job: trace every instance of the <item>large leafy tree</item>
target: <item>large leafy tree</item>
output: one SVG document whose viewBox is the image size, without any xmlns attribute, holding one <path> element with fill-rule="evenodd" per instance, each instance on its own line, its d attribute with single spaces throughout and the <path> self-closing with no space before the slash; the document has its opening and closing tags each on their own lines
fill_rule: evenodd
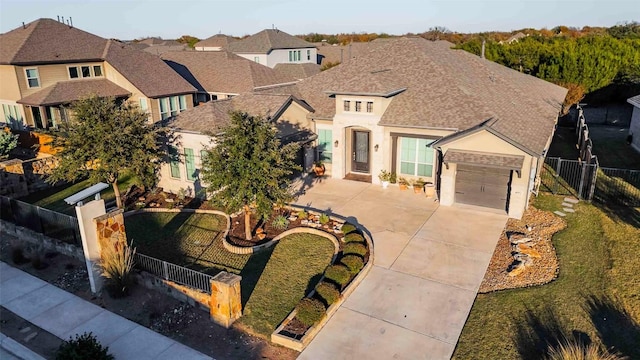
<svg viewBox="0 0 640 360">
<path fill-rule="evenodd" d="M 260 217 L 267 217 L 271 212 L 275 203 L 290 201 L 293 197 L 289 188 L 290 176 L 294 171 L 299 169 L 294 160 L 299 146 L 294 143 L 282 145 L 277 136 L 277 131 L 271 123 L 259 117 L 254 117 L 244 113 L 235 112 L 231 114 L 231 124 L 222 133 L 214 137 L 215 146 L 208 150 L 203 160 L 202 179 L 207 185 L 207 189 L 213 196 L 213 201 L 231 211 L 243 210 L 245 218 L 245 234 L 247 241 L 252 238 L 250 220 L 253 206 Z"/>
<path fill-rule="evenodd" d="M 0 129 L 0 160 L 7 158 L 12 150 L 17 147 L 18 143 L 18 135 L 14 135 L 4 129 Z"/>
<path fill-rule="evenodd" d="M 136 106 L 126 102 L 120 103 L 110 98 L 91 97 L 75 102 L 72 108 L 73 118 L 69 123 L 63 123 L 52 144 L 60 150 L 57 154 L 59 164 L 48 178 L 48 182 L 71 181 L 86 177 L 95 182 L 103 181 L 113 185 L 117 207 L 122 208 L 122 202 L 118 186 L 118 177 L 126 171 L 135 175 L 139 183 L 144 186 L 153 186 L 162 157 L 160 139 L 166 129 L 148 124 L 148 116 Z"/>
</svg>

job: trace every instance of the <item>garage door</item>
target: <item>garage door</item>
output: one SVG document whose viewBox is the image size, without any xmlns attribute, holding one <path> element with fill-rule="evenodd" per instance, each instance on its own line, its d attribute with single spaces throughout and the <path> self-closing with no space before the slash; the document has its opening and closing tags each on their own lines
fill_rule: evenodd
<svg viewBox="0 0 640 360">
<path fill-rule="evenodd" d="M 507 210 L 507 204 L 509 189 L 511 170 L 477 166 L 464 165 L 458 164 L 457 169 L 455 191 L 455 202 L 459 203 L 486 207 L 504 210 Z"/>
</svg>

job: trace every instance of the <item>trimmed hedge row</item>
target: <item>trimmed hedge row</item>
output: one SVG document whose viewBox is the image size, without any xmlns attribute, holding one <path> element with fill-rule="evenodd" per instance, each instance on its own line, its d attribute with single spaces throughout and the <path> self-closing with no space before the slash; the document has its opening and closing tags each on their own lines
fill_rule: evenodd
<svg viewBox="0 0 640 360">
<path fill-rule="evenodd" d="M 367 252 L 367 249 L 365 245 L 361 243 L 357 243 L 351 242 L 352 243 L 347 243 L 343 248 L 343 255 L 353 254 L 358 255 L 362 257 L 364 257 Z"/>
<path fill-rule="evenodd" d="M 353 232 L 357 230 L 356 226 L 350 223 L 346 222 L 342 225 L 341 230 L 345 235 L 346 235 Z"/>
<path fill-rule="evenodd" d="M 343 286 L 347 284 L 351 278 L 351 274 L 348 269 L 348 268 L 340 264 L 332 265 L 327 268 L 325 272 L 325 277 L 330 280 L 334 281 L 337 285 Z"/>
<path fill-rule="evenodd" d="M 352 232 L 344 236 L 344 240 L 342 240 L 346 243 L 350 243 L 352 242 L 359 243 L 365 243 L 365 238 L 360 234 L 356 232 Z"/>
<path fill-rule="evenodd" d="M 325 308 L 324 304 L 320 301 L 316 299 L 312 298 L 305 298 L 300 301 L 297 307 L 298 311 L 296 315 L 297 319 L 303 324 L 310 327 L 320 320 L 324 316 L 325 312 Z"/>
<path fill-rule="evenodd" d="M 345 265 L 349 270 L 354 275 L 358 273 L 364 266 L 364 261 L 360 256 L 354 255 L 347 255 L 341 259 L 341 263 Z"/>
<path fill-rule="evenodd" d="M 326 302 L 327 306 L 329 306 L 337 301 L 340 297 L 340 293 L 336 287 L 332 284 L 323 281 L 317 285 L 316 290 L 317 294 Z"/>
</svg>

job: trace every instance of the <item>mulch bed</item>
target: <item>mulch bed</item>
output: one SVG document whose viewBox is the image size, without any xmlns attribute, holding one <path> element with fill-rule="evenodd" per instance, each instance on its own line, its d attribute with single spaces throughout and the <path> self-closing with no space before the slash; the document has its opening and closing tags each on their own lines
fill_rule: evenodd
<svg viewBox="0 0 640 360">
<path fill-rule="evenodd" d="M 487 271 L 479 289 L 479 293 L 487 293 L 500 290 L 527 287 L 545 284 L 554 280 L 558 276 L 559 265 L 552 241 L 552 235 L 566 227 L 566 221 L 550 212 L 540 210 L 530 206 L 520 220 L 510 218 L 498 242 Z M 527 267 L 524 272 L 516 276 L 509 276 L 508 271 L 509 266 L 513 263 L 512 248 L 507 235 L 514 232 L 523 234 L 533 239 L 528 245 L 540 253 L 541 257 L 533 259 L 533 264 Z M 527 230 L 527 226 L 531 227 L 531 231 Z"/>
</svg>

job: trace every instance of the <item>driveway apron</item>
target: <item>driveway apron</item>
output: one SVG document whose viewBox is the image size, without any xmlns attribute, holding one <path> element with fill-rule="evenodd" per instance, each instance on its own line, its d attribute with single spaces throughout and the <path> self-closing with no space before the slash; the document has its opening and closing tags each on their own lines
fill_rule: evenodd
<svg viewBox="0 0 640 360">
<path fill-rule="evenodd" d="M 449 359 L 452 355 L 501 232 L 508 216 L 457 207 L 440 207 L 434 200 L 412 191 L 400 191 L 396 186 L 385 189 L 372 184 L 324 178 L 307 184 L 299 183 L 300 195 L 296 204 L 320 210 L 329 210 L 361 225 L 368 231 L 374 242 L 374 267 L 364 280 L 343 304 L 316 337 L 300 355 L 299 359 Z"/>
</svg>

